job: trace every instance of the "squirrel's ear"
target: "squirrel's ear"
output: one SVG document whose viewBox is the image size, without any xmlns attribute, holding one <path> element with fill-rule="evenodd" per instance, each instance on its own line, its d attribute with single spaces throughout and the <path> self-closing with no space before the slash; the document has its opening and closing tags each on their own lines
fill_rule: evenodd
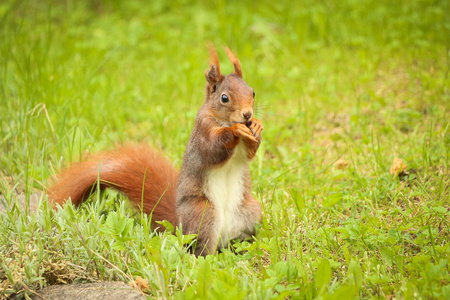
<svg viewBox="0 0 450 300">
<path fill-rule="evenodd" d="M 218 56 L 213 44 L 211 42 L 207 45 L 209 46 L 210 62 L 210 67 L 205 73 L 206 78 L 209 84 L 212 85 L 216 85 L 216 84 L 221 82 L 224 78 L 220 71 L 220 66 Z"/>
<path fill-rule="evenodd" d="M 242 74 L 241 67 L 239 61 L 237 57 L 228 47 L 224 47 L 225 50 L 231 62 L 234 66 L 234 74 L 242 78 Z"/>
</svg>

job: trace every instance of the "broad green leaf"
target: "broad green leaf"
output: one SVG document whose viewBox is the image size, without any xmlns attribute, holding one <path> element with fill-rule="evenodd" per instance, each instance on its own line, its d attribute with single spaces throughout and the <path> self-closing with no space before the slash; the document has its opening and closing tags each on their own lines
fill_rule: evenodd
<svg viewBox="0 0 450 300">
<path fill-rule="evenodd" d="M 156 221 L 156 223 L 161 225 L 164 226 L 166 231 L 170 233 L 173 233 L 175 230 L 174 226 L 168 221 L 166 220 L 162 220 L 164 221 Z"/>
<path fill-rule="evenodd" d="M 211 284 L 212 273 L 209 261 L 205 260 L 201 265 L 198 270 L 197 277 L 198 288 L 197 291 L 199 297 L 207 297 L 207 293 L 209 288 Z"/>
<path fill-rule="evenodd" d="M 354 285 L 345 285 L 340 287 L 336 290 L 330 295 L 326 295 L 324 298 L 328 300 L 335 300 L 354 299 L 356 296 L 356 289 Z"/>
<path fill-rule="evenodd" d="M 351 283 L 355 285 L 357 288 L 358 289 L 362 286 L 363 276 L 360 266 L 356 261 L 352 260 L 351 259 L 348 269 L 347 277 Z"/>
<path fill-rule="evenodd" d="M 388 266 L 392 266 L 394 253 L 393 252 L 391 249 L 384 247 L 380 250 L 380 253 L 385 262 Z"/>
<path fill-rule="evenodd" d="M 331 278 L 331 267 L 329 261 L 326 259 L 321 259 L 321 261 L 320 261 L 317 269 L 314 276 L 314 282 L 316 287 L 318 288 L 320 294 L 321 289 L 328 284 Z"/>
</svg>

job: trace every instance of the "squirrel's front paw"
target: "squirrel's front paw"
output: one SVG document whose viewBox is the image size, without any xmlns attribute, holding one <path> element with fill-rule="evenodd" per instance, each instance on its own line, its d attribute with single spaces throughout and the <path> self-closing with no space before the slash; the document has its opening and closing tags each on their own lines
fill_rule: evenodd
<svg viewBox="0 0 450 300">
<path fill-rule="evenodd" d="M 243 124 L 239 123 L 232 125 L 234 135 L 243 139 L 250 140 L 256 142 L 257 142 L 253 132 L 252 132 L 250 128 Z"/>
<path fill-rule="evenodd" d="M 253 119 L 246 124 L 247 126 L 250 130 L 255 138 L 259 137 L 263 129 L 263 126 L 261 121 L 255 118 L 251 118 Z"/>
</svg>

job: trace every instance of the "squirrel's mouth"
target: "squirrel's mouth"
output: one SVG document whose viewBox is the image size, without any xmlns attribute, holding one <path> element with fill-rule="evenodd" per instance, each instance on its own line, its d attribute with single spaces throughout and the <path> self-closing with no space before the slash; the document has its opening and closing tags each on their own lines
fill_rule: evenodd
<svg viewBox="0 0 450 300">
<path fill-rule="evenodd" d="M 236 124 L 238 123 L 243 124 L 245 125 L 248 121 L 247 119 L 241 118 L 235 118 L 238 120 L 231 120 L 231 123 Z"/>
<path fill-rule="evenodd" d="M 239 123 L 247 126 L 250 126 L 252 122 L 251 120 L 244 120 L 246 121 L 237 122 L 235 123 Z"/>
<path fill-rule="evenodd" d="M 232 125 L 237 124 L 249 125 L 248 124 L 248 122 L 246 121 L 235 121 L 235 123 L 234 121 Z"/>
<path fill-rule="evenodd" d="M 240 124 L 247 125 L 248 123 L 249 122 L 245 120 L 241 121 L 229 120 L 231 121 L 225 122 L 219 122 L 219 124 L 225 127 L 230 127 L 234 125 L 239 123 Z"/>
</svg>

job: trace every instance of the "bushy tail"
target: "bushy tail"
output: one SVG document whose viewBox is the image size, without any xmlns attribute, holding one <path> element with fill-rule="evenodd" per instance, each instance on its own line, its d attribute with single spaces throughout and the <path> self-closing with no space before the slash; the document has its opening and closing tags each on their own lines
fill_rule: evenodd
<svg viewBox="0 0 450 300">
<path fill-rule="evenodd" d="M 176 225 L 175 203 L 176 199 L 176 188 L 178 173 L 167 159 L 146 145 L 120 147 L 115 150 L 98 154 L 83 162 L 73 164 L 62 172 L 48 191 L 49 200 L 62 205 L 70 197 L 74 205 L 79 205 L 90 195 L 91 191 L 95 191 L 96 184 L 100 182 L 100 189 L 110 187 L 118 190 L 127 196 L 134 207 L 140 210 L 141 206 L 144 213 L 149 214 L 153 211 L 152 222 L 166 220 Z"/>
</svg>

